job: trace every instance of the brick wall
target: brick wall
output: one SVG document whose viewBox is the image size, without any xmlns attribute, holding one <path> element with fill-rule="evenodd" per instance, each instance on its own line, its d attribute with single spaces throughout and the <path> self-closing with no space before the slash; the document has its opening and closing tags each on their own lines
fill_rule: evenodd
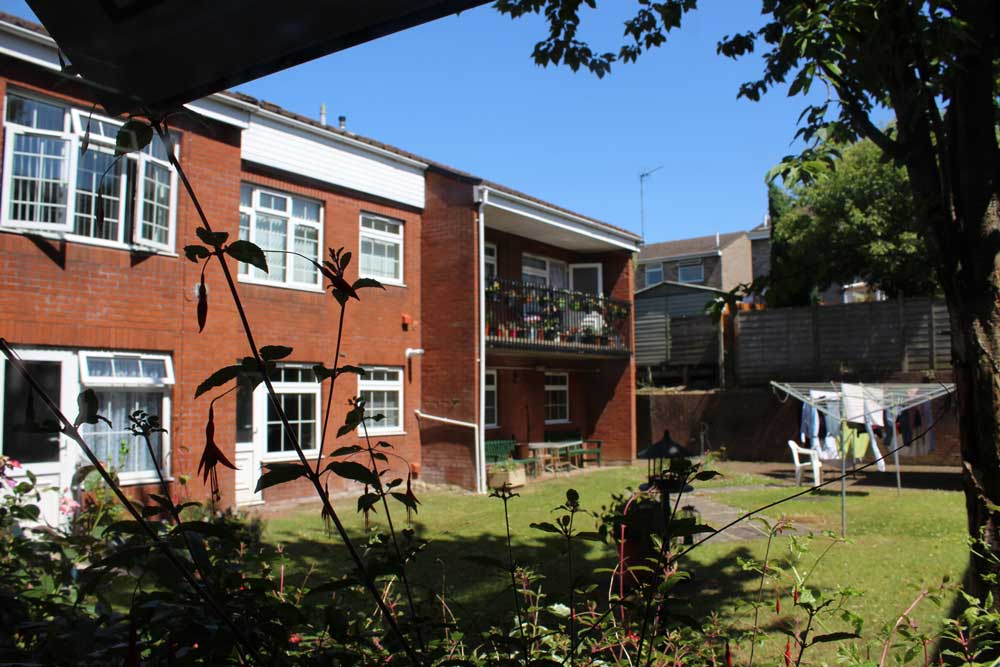
<svg viewBox="0 0 1000 667">
<path fill-rule="evenodd" d="M 729 458 L 737 460 L 791 461 L 787 443 L 789 439 L 799 440 L 801 404 L 793 398 L 782 402 L 768 389 L 740 389 L 724 391 L 690 391 L 665 394 L 643 394 L 638 396 L 638 447 L 642 449 L 654 440 L 659 440 L 665 430 L 669 430 L 672 438 L 697 453 L 699 449 L 699 435 L 702 422 L 708 425 L 707 436 L 711 449 L 717 450 L 724 447 Z M 939 419 L 934 428 L 934 452 L 928 451 L 929 442 L 921 442 L 900 452 L 902 462 L 957 465 L 960 461 L 958 421 L 953 410 L 949 410 L 944 399 L 932 402 L 932 415 Z"/>
<path fill-rule="evenodd" d="M 751 256 L 751 243 L 747 235 L 742 235 L 732 241 L 723 249 L 721 282 L 718 286 L 727 291 L 731 290 L 741 284 L 751 283 L 753 276 Z"/>
<path fill-rule="evenodd" d="M 711 255 L 700 258 L 703 268 L 704 280 L 696 284 L 712 287 L 721 288 L 723 283 L 722 257 Z M 663 280 L 678 281 L 678 268 L 681 264 L 698 263 L 698 258 L 678 261 L 668 261 L 663 263 Z"/>
<path fill-rule="evenodd" d="M 247 344 L 221 272 L 213 262 L 206 273 L 210 309 L 205 333 L 197 334 L 195 292 L 201 268 L 179 256 L 149 255 L 79 243 L 33 237 L 18 233 L 0 233 L 0 334 L 17 345 L 160 352 L 172 355 L 177 382 L 172 391 L 172 473 L 192 475 L 186 493 L 197 500 L 207 494 L 194 474 L 204 443 L 204 427 L 210 395 L 193 401 L 194 388 L 213 371 L 248 354 Z M 180 160 L 213 227 L 238 237 L 240 180 L 244 180 L 323 201 L 325 213 L 323 246 L 344 247 L 356 257 L 347 272 L 348 281 L 357 277 L 360 211 L 370 211 L 400 220 L 404 223 L 404 286 L 362 291 L 361 302 L 349 303 L 341 363 L 406 367 L 404 348 L 422 346 L 421 297 L 421 213 L 302 182 L 298 177 L 266 172 L 241 163 L 239 130 L 214 122 L 180 115 L 173 121 L 180 134 Z M 329 294 L 242 283 L 238 285 L 258 345 L 281 344 L 295 348 L 288 361 L 332 363 L 339 310 Z M 404 436 L 385 437 L 405 460 L 420 463 L 419 428 L 412 410 L 421 404 L 419 356 L 404 375 Z M 11 78 L 0 80 L 0 95 L 10 83 L 52 96 L 52 88 L 85 110 L 93 103 L 79 87 L 6 60 L 1 62 Z M 216 442 L 232 458 L 235 436 L 234 394 L 216 402 Z M 197 242 L 194 230 L 200 223 L 189 197 L 180 187 L 177 196 L 176 248 Z M 348 374 L 337 381 L 330 438 L 343 419 L 348 399 L 357 393 L 357 377 Z M 311 496 L 313 492 L 304 481 L 266 490 L 266 501 Z M 224 503 L 233 502 L 233 474 L 219 471 Z M 403 314 L 411 316 L 409 326 L 402 325 Z M 331 492 L 341 488 L 331 480 Z"/>
<path fill-rule="evenodd" d="M 424 269 L 421 281 L 421 291 L 424 316 L 424 355 L 419 361 L 423 376 L 422 404 L 413 405 L 428 414 L 476 424 L 479 408 L 478 379 L 478 230 L 472 183 L 430 170 L 426 176 L 426 194 L 421 252 Z M 471 462 L 474 454 L 474 433 L 472 428 L 446 428 L 438 422 L 423 420 L 419 425 L 423 463 L 422 473 L 428 480 L 472 486 L 473 466 L 459 462 Z"/>
<path fill-rule="evenodd" d="M 755 239 L 751 241 L 751 249 L 752 275 L 754 280 L 769 275 L 771 267 L 771 255 L 770 257 L 771 244 L 770 239 Z"/>
</svg>

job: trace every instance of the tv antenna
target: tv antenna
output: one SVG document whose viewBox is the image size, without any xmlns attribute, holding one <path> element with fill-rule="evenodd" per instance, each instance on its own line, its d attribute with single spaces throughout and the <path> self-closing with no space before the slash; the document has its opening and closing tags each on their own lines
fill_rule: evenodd
<svg viewBox="0 0 1000 667">
<path fill-rule="evenodd" d="M 645 241 L 644 226 L 644 221 L 645 217 L 644 210 L 644 186 L 645 180 L 655 172 L 663 168 L 663 164 L 650 170 L 648 170 L 639 174 L 640 196 L 640 234 L 643 241 Z"/>
</svg>

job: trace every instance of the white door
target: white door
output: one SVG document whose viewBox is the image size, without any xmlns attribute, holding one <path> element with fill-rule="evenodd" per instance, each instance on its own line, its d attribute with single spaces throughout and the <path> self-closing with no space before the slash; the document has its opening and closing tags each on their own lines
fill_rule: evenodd
<svg viewBox="0 0 1000 667">
<path fill-rule="evenodd" d="M 235 500 L 238 505 L 249 505 L 263 502 L 262 493 L 255 492 L 261 470 L 261 459 L 254 424 L 254 393 L 242 387 L 237 390 L 236 409 L 236 439 L 234 463 L 237 469 L 235 476 Z"/>
<path fill-rule="evenodd" d="M 25 479 L 29 469 L 36 477 L 41 512 L 40 521 L 51 526 L 56 526 L 63 520 L 59 512 L 60 498 L 68 492 L 77 463 L 83 458 L 77 444 L 53 430 L 59 430 L 58 419 L 26 381 L 17 369 L 4 358 L 0 360 L 0 396 L 2 400 L 0 411 L 0 453 L 21 462 L 22 468 L 13 472 L 15 480 Z M 19 354 L 27 370 L 59 407 L 70 420 L 76 416 L 79 386 L 77 357 L 73 352 L 44 350 L 21 350 Z"/>
</svg>

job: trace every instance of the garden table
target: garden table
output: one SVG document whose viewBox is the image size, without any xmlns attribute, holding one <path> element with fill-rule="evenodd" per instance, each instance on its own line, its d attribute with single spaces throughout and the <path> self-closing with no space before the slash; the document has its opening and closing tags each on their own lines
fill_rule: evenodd
<svg viewBox="0 0 1000 667">
<path fill-rule="evenodd" d="M 573 439 L 569 440 L 552 442 L 532 442 L 528 443 L 528 450 L 537 451 L 541 460 L 542 468 L 544 471 L 548 465 L 554 473 L 560 467 L 564 467 L 568 469 L 575 467 L 572 462 L 568 457 L 564 461 L 561 456 L 561 452 L 575 447 L 580 447 L 583 443 L 583 439 Z"/>
</svg>

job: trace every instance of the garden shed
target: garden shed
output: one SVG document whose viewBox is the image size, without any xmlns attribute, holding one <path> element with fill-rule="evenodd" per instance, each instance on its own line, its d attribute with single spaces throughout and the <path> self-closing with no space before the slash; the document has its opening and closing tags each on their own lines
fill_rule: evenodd
<svg viewBox="0 0 1000 667">
<path fill-rule="evenodd" d="M 693 381 L 720 383 L 723 376 L 723 357 L 722 328 L 706 312 L 706 305 L 725 294 L 722 290 L 701 285 L 669 281 L 664 281 L 635 292 L 635 339 L 637 376 L 650 384 L 688 384 Z"/>
</svg>

